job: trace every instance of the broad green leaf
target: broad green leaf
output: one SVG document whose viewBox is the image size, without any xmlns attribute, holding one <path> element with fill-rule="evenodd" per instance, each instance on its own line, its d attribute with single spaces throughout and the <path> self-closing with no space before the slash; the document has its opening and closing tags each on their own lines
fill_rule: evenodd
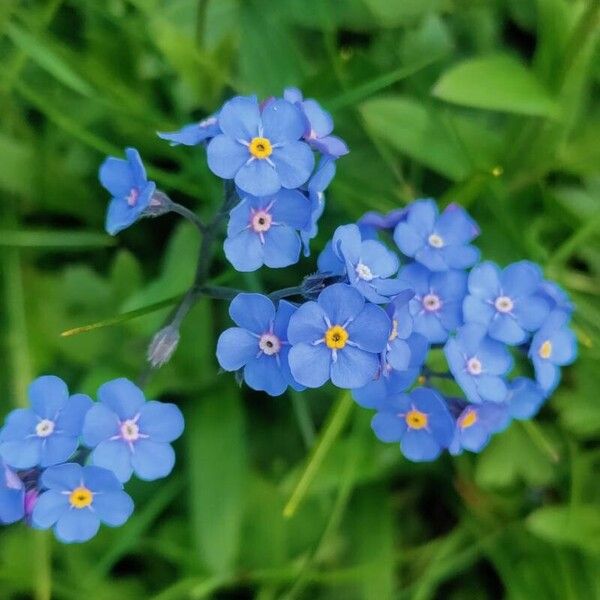
<svg viewBox="0 0 600 600">
<path fill-rule="evenodd" d="M 442 4 L 441 0 L 409 0 L 395 1 L 385 0 L 362 0 L 383 27 L 393 27 L 413 21 L 426 14 L 435 11 Z"/>
<path fill-rule="evenodd" d="M 518 60 L 508 55 L 493 55 L 485 57 L 470 59 L 454 66 L 444 73 L 433 88 L 433 94 L 440 99 L 460 105 L 496 111 L 551 118 L 556 118 L 558 113 L 557 103 L 532 72 Z"/>
</svg>

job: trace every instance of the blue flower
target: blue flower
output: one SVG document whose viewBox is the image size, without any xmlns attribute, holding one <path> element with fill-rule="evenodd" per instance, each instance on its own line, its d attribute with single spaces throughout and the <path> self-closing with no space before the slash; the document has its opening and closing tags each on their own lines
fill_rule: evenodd
<svg viewBox="0 0 600 600">
<path fill-rule="evenodd" d="M 345 284 L 335 284 L 326 288 L 319 296 L 317 302 L 305 302 L 291 317 L 288 329 L 288 339 L 292 346 L 289 356 L 290 369 L 295 380 L 309 388 L 321 387 L 329 378 L 335 386 L 343 388 L 357 388 L 365 385 L 376 376 L 379 366 L 379 354 L 385 349 L 391 329 L 391 323 L 384 310 L 374 304 L 366 303 L 363 296 L 355 289 Z"/>
<path fill-rule="evenodd" d="M 276 268 L 285 267 L 298 262 L 301 246 L 301 241 L 297 230 L 307 227 L 310 217 L 311 206 L 309 200 L 297 190 L 281 190 L 274 195 L 259 198 L 246 195 L 231 212 L 224 249 L 227 258 L 236 270 L 244 272 L 257 270 L 264 264 L 269 267 Z"/>
<path fill-rule="evenodd" d="M 509 391 L 507 399 L 509 412 L 512 418 L 520 420 L 524 420 L 532 418 L 537 414 L 547 398 L 547 396 L 536 382 L 526 377 L 518 377 L 509 383 Z"/>
<path fill-rule="evenodd" d="M 0 457 L 0 524 L 9 524 L 21 520 L 24 516 L 25 491 L 23 483 L 16 473 L 9 468 Z"/>
<path fill-rule="evenodd" d="M 433 273 L 418 263 L 411 263 L 400 270 L 398 277 L 414 290 L 414 296 L 409 305 L 410 311 L 414 321 L 414 331 L 423 335 L 432 343 L 441 343 L 445 342 L 449 334 L 462 324 L 462 303 L 467 290 L 467 274 L 462 271 L 455 270 Z"/>
<path fill-rule="evenodd" d="M 0 454 L 6 463 L 17 469 L 27 469 L 38 465 L 46 467 L 66 461 L 76 450 L 85 415 L 92 404 L 91 398 L 82 394 L 77 394 L 70 397 L 66 384 L 56 376 L 42 376 L 33 381 L 29 386 L 28 393 L 31 403 L 31 408 L 14 410 L 8 415 L 5 426 L 0 433 Z"/>
<path fill-rule="evenodd" d="M 528 261 L 522 261 L 509 265 L 502 271 L 493 262 L 484 262 L 473 268 L 469 275 L 468 284 L 470 295 L 466 296 L 463 305 L 464 321 L 480 323 L 486 326 L 490 337 L 511 345 L 521 344 L 528 338 L 528 332 L 537 330 L 548 315 L 549 310 L 548 303 L 537 293 L 542 279 L 541 271 L 537 265 Z"/>
<path fill-rule="evenodd" d="M 459 328 L 455 337 L 449 339 L 444 348 L 445 353 L 449 367 L 455 379 L 462 389 L 470 402 L 479 403 L 484 401 L 501 402 L 506 400 L 508 390 L 502 376 L 512 368 L 512 358 L 505 345 L 486 336 L 486 327 L 476 323 L 469 323 Z"/>
<path fill-rule="evenodd" d="M 124 482 L 129 480 L 133 472 L 141 479 L 150 481 L 165 477 L 172 471 L 175 461 L 175 455 L 170 443 L 180 436 L 184 428 L 184 419 L 177 405 L 152 401 L 147 402 L 141 389 L 125 378 L 119 378 L 103 384 L 98 391 L 98 401 L 87 413 L 83 429 L 83 443 L 93 449 L 91 456 L 92 464 L 112 470 L 120 481 Z"/>
<path fill-rule="evenodd" d="M 157 134 L 160 138 L 171 142 L 171 146 L 183 145 L 188 146 L 193 146 L 208 142 L 212 138 L 221 133 L 217 115 L 212 115 L 199 122 L 186 125 L 179 130 L 174 132 L 158 132 Z"/>
<path fill-rule="evenodd" d="M 125 160 L 113 157 L 108 157 L 101 166 L 99 172 L 99 178 L 102 185 L 111 194 L 112 198 L 107 211 L 105 227 L 109 234 L 114 235 L 136 222 L 150 205 L 156 186 L 154 182 L 148 181 L 143 163 L 137 150 L 133 148 L 127 148 L 125 152 L 127 159 Z"/>
<path fill-rule="evenodd" d="M 101 522 L 111 527 L 117 527 L 123 525 L 133 512 L 134 504 L 130 496 L 126 493 L 112 471 L 95 466 L 81 466 L 73 462 L 47 468 L 41 476 L 41 486 L 47 489 L 37 500 L 32 515 L 32 524 L 35 528 L 44 529 L 54 528 L 55 537 L 65 543 L 75 543 L 87 541 L 97 534 Z"/>
<path fill-rule="evenodd" d="M 405 457 L 415 462 L 430 461 L 438 457 L 442 450 L 448 447 L 452 439 L 454 427 L 454 422 L 443 400 L 437 392 L 428 388 L 418 388 L 407 394 L 401 394 L 387 399 L 373 418 L 371 424 L 376 436 L 383 442 L 400 442 L 400 448 Z"/>
<path fill-rule="evenodd" d="M 385 214 L 374 211 L 368 211 L 356 222 L 361 232 L 362 239 L 377 239 L 379 231 L 387 231 L 394 230 L 397 224 L 406 218 L 408 211 L 407 207 L 400 209 L 395 209 Z"/>
<path fill-rule="evenodd" d="M 304 99 L 301 91 L 296 88 L 286 88 L 284 91 L 284 99 L 297 106 L 301 111 L 305 119 L 305 129 L 303 137 L 314 149 L 326 155 L 334 158 L 338 158 L 348 153 L 349 149 L 344 141 L 338 137 L 331 135 L 334 125 L 331 115 L 321 107 L 319 103 L 313 99 Z"/>
<path fill-rule="evenodd" d="M 478 405 L 469 404 L 465 406 L 457 419 L 453 438 L 448 451 L 454 455 L 458 455 L 464 450 L 479 452 L 488 444 L 492 435 L 506 428 L 510 421 L 507 403 L 486 402 Z"/>
<path fill-rule="evenodd" d="M 394 233 L 394 239 L 399 248 L 406 256 L 411 257 L 433 271 L 444 271 L 450 269 L 465 269 L 475 264 L 479 257 L 479 250 L 469 244 L 479 233 L 478 227 L 465 210 L 461 206 L 450 204 L 440 216 L 434 200 L 421 200 L 410 204 L 407 217 L 396 226 Z"/>
<path fill-rule="evenodd" d="M 397 272 L 399 265 L 399 257 L 380 242 L 375 240 L 368 240 L 362 241 L 359 228 L 354 224 L 339 226 L 334 233 L 331 247 L 335 255 L 343 262 L 350 284 L 354 287 L 368 300 L 375 303 L 387 303 L 391 298 L 407 287 L 396 279 L 388 279 Z M 324 263 L 320 261 L 319 268 Z"/>
<path fill-rule="evenodd" d="M 567 293 L 557 284 L 555 282 L 544 280 L 540 285 L 539 293 L 547 302 L 549 304 L 550 310 L 558 309 L 570 314 L 574 311 L 574 306 Z"/>
<path fill-rule="evenodd" d="M 383 356 L 380 364 L 380 368 L 374 379 L 362 387 L 352 390 L 352 394 L 355 401 L 364 408 L 373 409 L 377 409 L 384 404 L 388 398 L 395 396 L 411 387 L 419 375 L 419 368 L 415 367 L 410 367 L 406 370 L 400 371 L 393 369 L 389 364 L 385 362 L 385 357 Z"/>
<path fill-rule="evenodd" d="M 294 380 L 289 368 L 288 357 L 290 348 L 287 338 L 287 331 L 289 322 L 296 309 L 294 305 L 284 300 L 279 301 L 277 311 L 271 299 L 259 294 L 243 293 L 236 296 L 230 304 L 229 311 L 231 317 L 238 327 L 229 328 L 220 335 L 217 345 L 217 358 L 221 367 L 229 372 L 244 368 L 244 379 L 250 388 L 266 392 L 272 396 L 281 395 L 290 386 L 297 390 L 303 389 Z"/>
<path fill-rule="evenodd" d="M 577 342 L 574 332 L 568 327 L 569 315 L 561 310 L 554 310 L 549 315 L 544 323 L 532 339 L 529 354 L 534 366 L 537 382 L 546 394 L 550 394 L 556 387 L 560 380 L 560 367 L 570 364 L 574 361 L 577 355 Z"/>
<path fill-rule="evenodd" d="M 300 140 L 304 133 L 305 125 L 303 115 L 296 106 L 284 100 L 275 100 L 266 104 L 261 114 L 256 96 L 243 97 L 239 96 L 225 103 L 219 114 L 218 120 L 222 133 L 211 140 L 207 149 L 208 164 L 213 173 L 224 179 L 234 179 L 237 186 L 246 193 L 256 196 L 265 196 L 274 194 L 282 187 L 290 189 L 298 188 L 308 180 L 314 165 L 314 156 L 309 146 Z"/>
</svg>

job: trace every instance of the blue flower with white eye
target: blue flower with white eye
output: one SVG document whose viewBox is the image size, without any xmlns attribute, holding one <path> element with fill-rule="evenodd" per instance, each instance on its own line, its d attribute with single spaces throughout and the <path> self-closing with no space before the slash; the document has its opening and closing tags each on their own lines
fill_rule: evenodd
<svg viewBox="0 0 600 600">
<path fill-rule="evenodd" d="M 379 354 L 385 349 L 391 329 L 391 323 L 384 310 L 374 304 L 366 303 L 364 297 L 354 288 L 342 283 L 332 285 L 323 290 L 316 301 L 310 301 L 300 306 L 290 319 L 288 330 L 288 339 L 292 347 L 289 354 L 289 364 L 294 379 L 304 386 L 312 388 L 320 387 L 329 379 L 338 387 L 351 389 L 364 386 L 375 377 L 379 367 Z"/>
<path fill-rule="evenodd" d="M 467 275 L 464 271 L 452 270 L 441 272 L 432 272 L 418 263 L 411 263 L 400 270 L 398 278 L 414 290 L 414 296 L 409 305 L 410 312 L 414 321 L 414 331 L 423 335 L 432 343 L 442 343 L 446 341 L 449 334 L 462 324 L 462 305 L 467 289 Z"/>
<path fill-rule="evenodd" d="M 561 310 L 554 310 L 549 315 L 544 323 L 532 339 L 529 351 L 529 356 L 533 363 L 538 384 L 546 394 L 550 394 L 559 383 L 561 374 L 560 367 L 571 364 L 577 356 L 577 342 L 574 332 L 568 327 L 569 315 Z"/>
<path fill-rule="evenodd" d="M 411 387 L 419 375 L 419 367 L 415 366 L 411 366 L 407 369 L 400 371 L 393 369 L 389 364 L 385 362 L 385 354 L 383 354 L 381 359 L 380 368 L 375 378 L 364 386 L 357 389 L 352 389 L 352 395 L 357 404 L 364 408 L 373 409 L 379 409 L 388 398 L 395 396 Z M 415 348 L 415 355 L 419 352 L 419 348 Z"/>
<path fill-rule="evenodd" d="M 448 447 L 452 439 L 454 427 L 454 422 L 441 396 L 434 390 L 427 388 L 417 388 L 408 394 L 402 394 L 389 398 L 378 408 L 378 412 L 373 418 L 371 424 L 376 437 L 384 442 L 400 442 L 400 448 L 404 456 L 414 462 L 431 461 L 438 457 L 443 449 Z"/>
<path fill-rule="evenodd" d="M 490 337 L 511 345 L 521 344 L 527 339 L 529 332 L 537 330 L 544 321 L 549 312 L 549 306 L 545 299 L 538 293 L 542 278 L 541 269 L 527 260 L 511 264 L 501 271 L 493 262 L 484 262 L 471 269 L 468 280 L 469 294 L 464 298 L 463 313 L 465 321 L 480 323 L 486 326 Z"/>
<path fill-rule="evenodd" d="M 526 377 L 518 377 L 509 383 L 509 392 L 507 397 L 508 409 L 510 416 L 515 419 L 522 420 L 530 419 L 536 416 L 546 399 L 547 395 L 536 382 Z"/>
<path fill-rule="evenodd" d="M 408 213 L 405 220 L 399 222 L 394 231 L 394 240 L 403 254 L 414 259 L 432 271 L 445 271 L 449 269 L 465 269 L 475 264 L 479 258 L 479 250 L 469 243 L 480 234 L 476 224 L 462 207 L 451 203 L 440 216 L 436 204 L 433 200 L 421 200 L 413 203 L 408 207 Z"/>
<path fill-rule="evenodd" d="M 331 134 L 334 126 L 333 120 L 330 114 L 322 108 L 316 100 L 312 99 L 304 99 L 302 92 L 296 88 L 286 88 L 284 91 L 284 99 L 296 105 L 301 111 L 305 119 L 305 129 L 303 137 L 312 147 L 325 155 L 337 158 L 348 153 L 349 150 L 345 142 L 340 138 Z"/>
<path fill-rule="evenodd" d="M 374 211 L 367 211 L 357 222 L 363 240 L 370 239 L 377 239 L 379 231 L 389 231 L 394 230 L 397 224 L 406 218 L 408 211 L 407 207 L 400 209 L 395 209 L 385 214 Z"/>
<path fill-rule="evenodd" d="M 28 393 L 31 404 L 31 408 L 13 410 L 7 417 L 5 426 L 0 433 L 0 454 L 6 463 L 17 469 L 27 469 L 37 466 L 46 467 L 66 461 L 77 449 L 84 418 L 92 403 L 90 398 L 82 394 L 69 395 L 68 387 L 60 378 L 53 376 L 42 376 L 33 381 L 29 386 Z"/>
<path fill-rule="evenodd" d="M 354 224 L 339 226 L 334 233 L 331 247 L 335 255 L 344 263 L 346 274 L 350 283 L 354 287 L 368 300 L 375 303 L 384 303 L 407 287 L 396 279 L 389 279 L 397 272 L 399 265 L 399 257 L 380 242 L 375 240 L 368 240 L 362 241 L 359 228 Z M 320 261 L 319 268 L 324 263 Z"/>
<path fill-rule="evenodd" d="M 219 114 L 218 121 L 222 132 L 211 140 L 207 149 L 208 165 L 212 172 L 224 179 L 234 179 L 237 186 L 245 192 L 254 196 L 266 196 L 274 194 L 281 188 L 294 189 L 304 184 L 309 178 L 314 166 L 314 156 L 309 146 L 301 140 L 305 130 L 304 118 L 299 108 L 284 100 L 274 100 L 266 104 L 261 112 L 257 98 L 253 96 L 239 96 L 225 103 Z"/>
<path fill-rule="evenodd" d="M 293 378 L 289 368 L 288 357 L 290 348 L 287 338 L 287 330 L 290 319 L 296 310 L 295 306 L 284 300 L 279 301 L 277 309 L 268 297 L 252 293 L 243 293 L 236 296 L 231 303 L 229 309 L 230 316 L 237 326 L 226 330 L 220 335 L 217 345 L 217 358 L 220 365 L 225 371 L 235 371 L 244 368 L 244 379 L 249 387 L 255 390 L 267 392 L 270 396 L 280 396 L 289 386 L 297 390 L 303 389 Z"/>
<path fill-rule="evenodd" d="M 25 491 L 23 483 L 16 473 L 5 464 L 0 457 L 0 524 L 9 524 L 21 520 L 24 516 Z"/>
<path fill-rule="evenodd" d="M 165 477 L 172 471 L 175 461 L 175 454 L 170 444 L 182 434 L 184 427 L 183 415 L 176 405 L 154 401 L 147 401 L 141 389 L 124 377 L 104 383 L 98 390 L 98 402 L 87 412 L 83 428 L 83 443 L 92 449 L 91 460 L 94 465 L 111 470 L 122 483 L 128 481 L 134 472 L 140 479 L 150 481 Z"/>
<path fill-rule="evenodd" d="M 456 381 L 464 392 L 468 400 L 473 403 L 481 403 L 485 401 L 496 402 L 502 402 L 506 400 L 508 389 L 502 376 L 510 370 L 513 363 L 512 358 L 505 345 L 488 337 L 485 326 L 477 323 L 467 323 L 457 330 L 456 336 L 449 339 L 445 345 L 444 350 L 450 370 Z"/>
<path fill-rule="evenodd" d="M 449 447 L 450 454 L 455 455 L 461 454 L 464 449 L 473 452 L 480 452 L 489 442 L 493 434 L 503 430 L 508 426 L 510 419 L 508 412 L 508 405 L 504 403 L 497 403 L 488 402 L 476 405 L 470 404 L 466 405 L 457 418 L 455 427 L 454 436 Z"/>
<path fill-rule="evenodd" d="M 273 195 L 259 198 L 246 195 L 231 212 L 224 247 L 225 255 L 236 270 L 244 272 L 253 271 L 264 265 L 273 268 L 282 268 L 298 262 L 302 243 L 298 231 L 306 228 L 310 218 L 311 205 L 308 199 L 298 190 L 282 190 Z"/>
<path fill-rule="evenodd" d="M 106 230 L 109 234 L 114 235 L 130 226 L 139 219 L 151 204 L 153 195 L 156 189 L 155 183 L 147 179 L 145 169 L 138 151 L 133 148 L 127 148 L 125 152 L 126 160 L 113 157 L 108 157 L 102 164 L 99 170 L 99 179 L 103 187 L 111 194 L 112 198 L 107 211 L 105 226 Z"/>
<path fill-rule="evenodd" d="M 204 143 L 208 143 L 212 138 L 221 133 L 217 115 L 212 115 L 198 122 L 186 125 L 179 130 L 174 132 L 158 132 L 157 135 L 162 139 L 169 141 L 171 146 L 183 145 L 188 146 L 195 146 Z"/>
<path fill-rule="evenodd" d="M 569 314 L 573 313 L 574 306 L 569 296 L 559 285 L 552 281 L 544 280 L 540 285 L 539 294 L 545 299 L 549 306 L 550 310 L 554 310 L 557 309 Z"/>
<path fill-rule="evenodd" d="M 132 514 L 134 507 L 131 497 L 126 493 L 112 471 L 95 466 L 83 466 L 73 463 L 67 463 L 48 468 L 41 476 L 41 486 L 47 490 L 38 497 L 32 515 L 32 525 L 39 529 L 53 528 L 57 540 L 66 543 L 79 543 L 87 541 L 96 535 L 101 523 L 114 528 L 123 525 Z"/>
</svg>

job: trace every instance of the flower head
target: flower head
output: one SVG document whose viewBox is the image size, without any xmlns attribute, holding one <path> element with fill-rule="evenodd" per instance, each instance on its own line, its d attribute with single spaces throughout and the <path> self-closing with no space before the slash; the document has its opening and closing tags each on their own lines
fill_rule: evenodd
<svg viewBox="0 0 600 600">
<path fill-rule="evenodd" d="M 469 243 L 480 233 L 478 227 L 465 210 L 461 206 L 450 204 L 440 216 L 436 204 L 433 200 L 420 200 L 410 205 L 406 219 L 398 223 L 394 232 L 394 240 L 403 254 L 416 260 L 432 271 L 444 271 L 450 269 L 464 269 L 472 266 L 479 259 L 479 251 Z"/>
<path fill-rule="evenodd" d="M 99 178 L 102 185 L 111 194 L 112 198 L 107 211 L 105 227 L 109 234 L 114 235 L 136 222 L 150 205 L 156 186 L 154 182 L 148 181 L 143 163 L 137 150 L 133 148 L 126 148 L 126 160 L 113 157 L 108 157 L 101 166 L 99 172 Z"/>
<path fill-rule="evenodd" d="M 275 100 L 267 103 L 261 112 L 256 96 L 239 96 L 225 103 L 219 114 L 218 121 L 222 132 L 211 140 L 207 149 L 208 164 L 213 173 L 224 179 L 234 179 L 237 186 L 246 193 L 256 196 L 266 196 L 274 194 L 282 187 L 289 189 L 297 188 L 307 181 L 313 169 L 314 157 L 310 147 L 301 140 L 305 130 L 305 122 L 302 113 L 296 106 L 285 100 Z"/>
<path fill-rule="evenodd" d="M 487 326 L 490 337 L 511 345 L 524 343 L 528 336 L 528 332 L 538 329 L 548 315 L 549 309 L 548 303 L 538 292 L 542 277 L 539 267 L 528 261 L 521 261 L 510 265 L 502 271 L 493 263 L 485 262 L 473 268 L 468 278 L 469 295 L 464 299 L 463 310 L 465 321 L 480 323 Z"/>
<path fill-rule="evenodd" d="M 165 477 L 172 471 L 175 461 L 175 455 L 170 443 L 180 436 L 184 428 L 184 419 L 177 405 L 152 401 L 147 402 L 142 391 L 125 377 L 104 383 L 98 390 L 98 401 L 87 413 L 83 428 L 83 443 L 93 449 L 91 456 L 92 464 L 112 470 L 121 482 L 129 481 L 133 471 L 142 480 L 153 480 Z"/>
<path fill-rule="evenodd" d="M 24 509 L 25 491 L 23 483 L 16 473 L 2 461 L 0 457 L 0 524 L 9 524 L 18 521 L 24 517 Z"/>
<path fill-rule="evenodd" d="M 85 415 L 93 403 L 89 397 L 82 394 L 69 395 L 68 387 L 60 378 L 53 376 L 42 376 L 33 381 L 29 387 L 28 393 L 32 408 L 14 410 L 8 415 L 5 426 L 0 433 L 0 454 L 6 463 L 17 469 L 27 469 L 36 466 L 46 467 L 66 461 L 76 451 Z"/>
<path fill-rule="evenodd" d="M 244 368 L 244 381 L 254 390 L 264 391 L 273 396 L 281 395 L 290 386 L 298 390 L 302 389 L 294 379 L 289 369 L 288 356 L 290 347 L 286 336 L 289 322 L 296 309 L 294 305 L 284 300 L 280 301 L 276 310 L 272 300 L 259 294 L 243 293 L 235 297 L 230 305 L 229 314 L 237 326 L 226 330 L 220 335 L 217 346 L 217 358 L 221 367 L 228 371 L 235 371 Z"/>
<path fill-rule="evenodd" d="M 577 342 L 574 332 L 568 327 L 569 315 L 561 310 L 553 310 L 533 338 L 529 350 L 529 356 L 533 363 L 538 384 L 546 394 L 550 394 L 556 387 L 560 380 L 560 367 L 570 364 L 574 361 L 577 355 Z"/>
<path fill-rule="evenodd" d="M 449 452 L 454 455 L 460 454 L 464 450 L 479 452 L 487 445 L 493 434 L 506 428 L 510 421 L 507 403 L 486 402 L 481 404 L 467 404 L 457 418 L 453 439 L 449 447 Z"/>
<path fill-rule="evenodd" d="M 306 227 L 310 218 L 311 205 L 307 198 L 297 190 L 287 190 L 283 189 L 271 196 L 259 197 L 245 196 L 231 212 L 228 227 L 228 236 L 224 244 L 224 250 L 227 258 L 238 271 L 253 271 L 264 265 L 274 268 L 280 268 L 296 263 L 300 256 L 301 243 L 298 231 Z"/>
<path fill-rule="evenodd" d="M 134 505 L 129 495 L 123 491 L 122 486 L 111 470 L 93 466 L 83 466 L 73 463 L 67 463 L 48 468 L 41 476 L 41 486 L 47 490 L 38 497 L 32 515 L 32 526 L 41 529 L 54 528 L 55 537 L 65 543 L 74 543 L 87 541 L 97 534 L 101 522 L 111 527 L 116 527 L 124 524 L 133 512 Z"/>
<path fill-rule="evenodd" d="M 373 417 L 371 425 L 375 434 L 382 442 L 400 442 L 400 448 L 405 457 L 416 462 L 433 460 L 438 457 L 442 450 L 448 447 L 452 439 L 454 426 L 453 420 L 443 400 L 437 392 L 428 388 L 417 388 L 408 394 L 400 394 L 387 399 L 378 409 L 377 414 Z"/>
<path fill-rule="evenodd" d="M 544 403 L 547 397 L 545 393 L 536 382 L 526 377 L 518 377 L 509 383 L 509 392 L 507 397 L 508 409 L 511 417 L 520 420 L 525 420 L 535 417 Z"/>
<path fill-rule="evenodd" d="M 171 146 L 183 145 L 188 146 L 193 146 L 209 142 L 212 138 L 221 133 L 217 115 L 212 115 L 198 122 L 186 125 L 179 130 L 174 132 L 158 132 L 158 137 L 171 142 Z"/>
<path fill-rule="evenodd" d="M 383 310 L 374 304 L 366 303 L 364 297 L 354 288 L 342 283 L 329 286 L 320 294 L 317 301 L 305 302 L 291 317 L 288 329 L 288 339 L 292 346 L 289 356 L 290 369 L 295 380 L 307 387 L 319 387 L 330 379 L 334 385 L 343 388 L 355 388 L 362 387 L 375 377 L 379 366 L 379 354 L 385 349 L 391 329 L 390 320 Z"/>
<path fill-rule="evenodd" d="M 469 323 L 459 328 L 455 337 L 450 338 L 446 344 L 444 350 L 450 370 L 470 402 L 480 403 L 484 401 L 501 402 L 506 400 L 508 389 L 502 376 L 508 372 L 512 366 L 512 358 L 505 345 L 495 340 L 490 339 L 486 334 L 486 327 L 476 323 Z"/>
</svg>

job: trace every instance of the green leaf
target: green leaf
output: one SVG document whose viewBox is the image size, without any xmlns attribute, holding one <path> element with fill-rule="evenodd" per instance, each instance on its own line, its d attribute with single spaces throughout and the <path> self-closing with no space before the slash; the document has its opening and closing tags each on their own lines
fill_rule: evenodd
<svg viewBox="0 0 600 600">
<path fill-rule="evenodd" d="M 442 75 L 434 87 L 433 94 L 440 99 L 460 105 L 497 111 L 550 118 L 556 118 L 558 110 L 557 104 L 550 94 L 531 71 L 519 61 L 507 55 L 492 55 L 486 57 L 470 59 L 452 67 Z"/>
<path fill-rule="evenodd" d="M 404 0 L 400 1 L 380 0 L 363 0 L 372 13 L 383 27 L 393 27 L 413 21 L 426 14 L 435 11 L 441 4 L 441 0 Z"/>
<path fill-rule="evenodd" d="M 68 230 L 63 231 L 55 230 L 50 231 L 38 230 L 22 230 L 0 230 L 0 247 L 35 248 L 50 250 L 64 251 L 67 249 L 78 249 L 106 247 L 115 244 L 115 240 L 107 235 L 102 233 Z"/>
</svg>

